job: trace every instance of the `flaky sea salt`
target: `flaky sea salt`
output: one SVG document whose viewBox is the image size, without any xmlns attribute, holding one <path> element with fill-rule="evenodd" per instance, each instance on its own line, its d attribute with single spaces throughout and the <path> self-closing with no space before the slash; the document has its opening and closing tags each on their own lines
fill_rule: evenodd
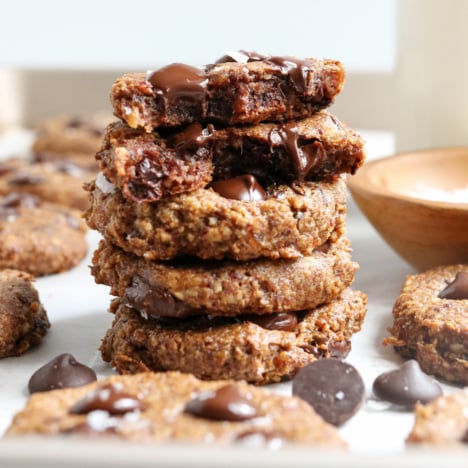
<svg viewBox="0 0 468 468">
<path fill-rule="evenodd" d="M 468 185 L 463 188 L 459 188 L 451 190 L 445 190 L 429 186 L 423 183 L 419 183 L 415 185 L 415 190 L 411 191 L 408 195 L 415 197 L 433 201 L 440 201 L 456 203 L 468 203 Z"/>
</svg>

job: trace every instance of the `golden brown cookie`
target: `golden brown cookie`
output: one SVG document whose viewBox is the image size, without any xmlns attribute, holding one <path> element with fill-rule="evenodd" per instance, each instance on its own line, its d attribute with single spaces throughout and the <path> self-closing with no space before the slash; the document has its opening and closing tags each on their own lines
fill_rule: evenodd
<svg viewBox="0 0 468 468">
<path fill-rule="evenodd" d="M 0 271 L 0 358 L 12 356 L 19 356 L 32 347 L 39 345 L 46 334 L 50 325 L 47 314 L 40 301 L 38 293 L 33 284 L 34 278 L 29 274 L 18 270 L 4 269 Z"/>
<path fill-rule="evenodd" d="M 468 265 L 459 265 L 443 266 L 432 269 L 417 275 L 409 275 L 393 308 L 394 323 L 390 330 L 391 336 L 385 339 L 384 343 L 393 345 L 398 353 L 407 358 L 413 358 L 418 361 L 421 367 L 426 373 L 438 376 L 452 382 L 468 384 Z M 457 299 L 447 293 L 450 284 L 454 290 L 460 289 L 460 294 Z M 459 274 L 459 280 L 455 280 Z"/>
</svg>

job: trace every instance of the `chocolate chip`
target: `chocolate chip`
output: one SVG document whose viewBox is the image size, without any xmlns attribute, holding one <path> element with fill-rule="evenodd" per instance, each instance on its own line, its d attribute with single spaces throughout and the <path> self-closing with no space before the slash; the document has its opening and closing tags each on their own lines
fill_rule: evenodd
<svg viewBox="0 0 468 468">
<path fill-rule="evenodd" d="M 248 320 L 262 327 L 269 330 L 278 330 L 287 331 L 291 332 L 295 330 L 297 325 L 298 321 L 297 317 L 295 313 L 290 313 L 284 312 L 280 313 L 257 315 L 249 315 Z"/>
<path fill-rule="evenodd" d="M 353 416 L 364 402 L 364 394 L 365 390 L 364 383 L 359 373 L 353 366 L 335 358 L 321 359 L 309 364 L 300 370 L 293 379 L 292 390 L 293 394 L 307 401 L 324 420 L 337 426 L 342 424 Z"/>
<path fill-rule="evenodd" d="M 188 402 L 185 408 L 185 412 L 191 415 L 207 419 L 222 421 L 244 421 L 258 416 L 257 409 L 253 405 L 245 396 L 241 394 L 237 386 L 233 384 L 230 384 L 213 391 L 208 391 L 200 393 L 196 398 Z"/>
<path fill-rule="evenodd" d="M 112 415 L 121 415 L 138 410 L 143 410 L 144 406 L 143 402 L 134 396 L 122 391 L 120 387 L 111 384 L 107 384 L 97 388 L 80 400 L 76 402 L 70 410 L 70 414 L 86 414 L 99 410 L 104 411 Z"/>
<path fill-rule="evenodd" d="M 373 384 L 373 390 L 375 395 L 380 398 L 395 404 L 410 408 L 417 402 L 426 403 L 442 395 L 442 389 L 435 379 L 422 371 L 417 361 L 413 360 L 409 360 L 397 369 L 392 371 L 386 372 L 377 377 Z"/>
<path fill-rule="evenodd" d="M 70 354 L 65 353 L 56 357 L 36 371 L 31 377 L 28 384 L 29 393 L 41 392 L 56 389 L 76 387 L 85 385 L 96 380 L 96 374 L 92 369 L 80 363 Z"/>
<path fill-rule="evenodd" d="M 248 174 L 224 180 L 214 182 L 210 185 L 213 190 L 225 198 L 243 201 L 258 201 L 266 199 L 266 192 L 253 175 Z"/>
<path fill-rule="evenodd" d="M 442 299 L 457 300 L 461 300 L 468 299 L 468 273 L 464 272 L 458 272 L 454 280 L 446 286 L 444 290 L 441 291 L 438 297 Z"/>
</svg>

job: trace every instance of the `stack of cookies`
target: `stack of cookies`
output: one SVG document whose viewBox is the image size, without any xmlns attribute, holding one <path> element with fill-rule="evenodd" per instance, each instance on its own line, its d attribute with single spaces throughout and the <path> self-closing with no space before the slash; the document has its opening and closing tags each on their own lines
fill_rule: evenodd
<svg viewBox="0 0 468 468">
<path fill-rule="evenodd" d="M 89 226 L 104 236 L 93 258 L 92 272 L 97 282 L 110 286 L 115 298 L 110 306 L 115 318 L 101 345 L 102 357 L 122 373 L 168 370 L 188 371 L 203 379 L 243 379 L 256 384 L 277 382 L 291 377 L 303 366 L 321 357 L 345 357 L 349 351 L 351 335 L 359 330 L 365 314 L 366 295 L 349 289 L 358 266 L 351 258 L 349 242 L 346 238 L 346 173 L 354 173 L 364 161 L 363 139 L 325 110 L 342 88 L 345 73 L 339 61 L 266 56 L 254 53 L 240 52 L 223 57 L 214 64 L 201 68 L 176 63 L 147 74 L 126 74 L 114 83 L 111 98 L 115 113 L 121 120 L 108 126 L 97 158 L 102 172 L 88 186 L 91 204 L 85 215 Z"/>
</svg>

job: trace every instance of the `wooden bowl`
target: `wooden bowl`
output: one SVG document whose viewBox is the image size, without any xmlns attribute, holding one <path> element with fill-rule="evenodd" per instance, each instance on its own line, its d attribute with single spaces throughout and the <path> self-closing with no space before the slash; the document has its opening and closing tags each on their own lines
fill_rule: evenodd
<svg viewBox="0 0 468 468">
<path fill-rule="evenodd" d="M 349 177 L 348 185 L 354 199 L 361 210 L 389 245 L 403 258 L 419 270 L 425 270 L 431 267 L 445 264 L 468 263 L 468 147 L 429 150 L 406 153 L 366 163 L 355 176 Z M 456 200 L 441 201 L 445 195 Z M 437 200 L 428 200 L 429 196 L 436 196 Z M 461 192 L 455 194 L 455 189 Z"/>
</svg>

